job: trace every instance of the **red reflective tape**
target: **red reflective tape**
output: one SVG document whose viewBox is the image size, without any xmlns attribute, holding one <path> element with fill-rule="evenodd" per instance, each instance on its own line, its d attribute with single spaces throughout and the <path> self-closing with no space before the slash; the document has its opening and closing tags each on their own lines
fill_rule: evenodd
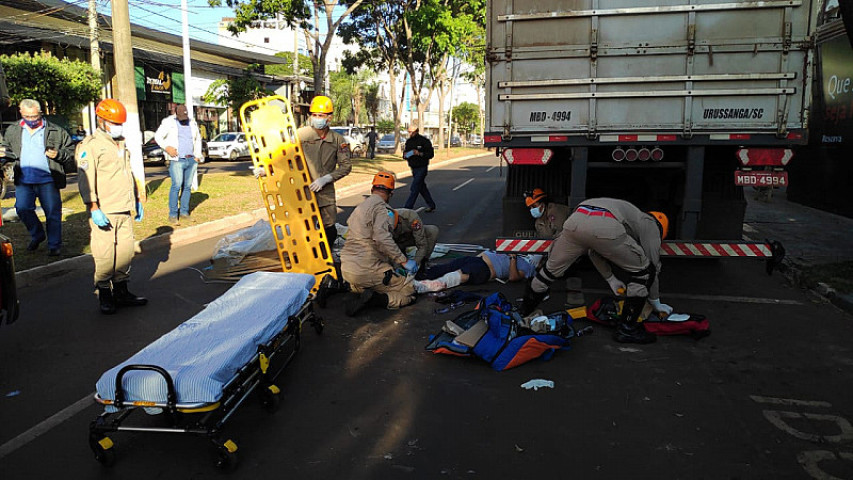
<svg viewBox="0 0 853 480">
<path fill-rule="evenodd" d="M 719 244 L 711 244 L 712 246 L 715 250 L 720 256 L 729 256 L 729 253 L 725 250 L 723 246 Z"/>
<path fill-rule="evenodd" d="M 636 142 L 638 139 L 638 135 L 619 135 L 618 138 L 620 142 Z"/>
<path fill-rule="evenodd" d="M 557 142 L 568 141 L 568 136 L 550 136 L 549 139 L 549 141 L 553 142 Z"/>
<path fill-rule="evenodd" d="M 665 254 L 670 255 L 674 255 L 674 252 L 672 248 L 669 243 L 665 243 L 661 245 L 661 247 Z"/>
<path fill-rule="evenodd" d="M 757 256 L 765 256 L 757 244 L 747 244 L 748 248 Z"/>
<path fill-rule="evenodd" d="M 677 140 L 677 136 L 675 135 L 658 135 L 657 138 L 658 141 L 675 141 Z"/>
<path fill-rule="evenodd" d="M 751 138 L 751 135 L 747 134 L 730 134 L 729 138 L 733 140 L 747 140 Z"/>
<path fill-rule="evenodd" d="M 704 245 L 700 244 L 694 244 L 694 247 L 699 251 L 702 256 L 712 256 L 711 252 L 708 251 Z"/>
</svg>

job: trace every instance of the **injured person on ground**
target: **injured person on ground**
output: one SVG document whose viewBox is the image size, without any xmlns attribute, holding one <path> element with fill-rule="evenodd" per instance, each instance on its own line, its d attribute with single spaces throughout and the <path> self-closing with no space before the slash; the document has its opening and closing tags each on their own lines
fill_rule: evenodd
<svg viewBox="0 0 853 480">
<path fill-rule="evenodd" d="M 527 255 L 505 254 L 487 251 L 475 256 L 465 256 L 427 269 L 423 275 L 423 279 L 413 282 L 417 293 L 435 292 L 463 284 L 482 284 L 494 279 L 504 282 L 514 282 L 532 278 L 544 255 Z"/>
</svg>

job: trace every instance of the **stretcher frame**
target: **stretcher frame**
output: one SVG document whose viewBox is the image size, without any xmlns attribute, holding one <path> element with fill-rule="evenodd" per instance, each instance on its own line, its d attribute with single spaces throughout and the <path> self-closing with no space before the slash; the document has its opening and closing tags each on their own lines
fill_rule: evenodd
<svg viewBox="0 0 853 480">
<path fill-rule="evenodd" d="M 280 403 L 280 389 L 273 383 L 294 358 L 300 347 L 302 326 L 308 320 L 317 334 L 321 334 L 324 327 L 322 319 L 314 311 L 310 297 L 295 314 L 289 317 L 284 327 L 264 344 L 258 346 L 257 351 L 251 360 L 240 368 L 222 389 L 223 393 L 219 401 L 211 403 L 178 403 L 174 381 L 166 370 L 158 366 L 141 364 L 127 365 L 121 369 L 116 377 L 115 400 L 102 399 L 97 392 L 93 398 L 100 404 L 117 408 L 117 412 L 104 412 L 90 423 L 89 444 L 98 462 L 108 466 L 115 462 L 115 446 L 108 434 L 119 431 L 187 434 L 207 437 L 212 442 L 216 454 L 215 467 L 230 470 L 236 467 L 238 460 L 236 442 L 222 436 L 223 426 L 252 393 L 258 391 L 263 407 L 273 413 Z M 157 371 L 167 383 L 167 403 L 142 401 L 126 402 L 122 381 L 124 374 L 135 370 Z M 161 408 L 167 419 L 167 426 L 158 427 L 123 425 L 124 421 L 140 408 Z M 281 356 L 286 346 L 292 348 L 282 360 Z M 277 364 L 271 368 L 274 359 Z"/>
</svg>

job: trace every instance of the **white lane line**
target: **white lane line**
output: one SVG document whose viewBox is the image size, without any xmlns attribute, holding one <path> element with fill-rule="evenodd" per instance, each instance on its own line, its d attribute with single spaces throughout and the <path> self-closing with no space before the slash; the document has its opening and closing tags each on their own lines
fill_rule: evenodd
<svg viewBox="0 0 853 480">
<path fill-rule="evenodd" d="M 453 191 L 455 191 L 463 187 L 474 180 L 474 178 L 470 178 L 470 179 L 461 184 L 454 188 L 453 187 Z"/>
<path fill-rule="evenodd" d="M 93 392 L 41 422 L 40 423 L 0 446 L 0 459 L 1 459 L 27 444 L 93 404 Z"/>
<path fill-rule="evenodd" d="M 491 171 L 496 168 L 497 168 L 497 166 L 493 166 L 489 168 L 486 170 L 486 174 L 487 173 Z"/>
</svg>

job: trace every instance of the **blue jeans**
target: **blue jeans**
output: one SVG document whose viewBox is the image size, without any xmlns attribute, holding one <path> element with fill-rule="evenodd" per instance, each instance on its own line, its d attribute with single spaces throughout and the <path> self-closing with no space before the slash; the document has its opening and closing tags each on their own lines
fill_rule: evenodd
<svg viewBox="0 0 853 480">
<path fill-rule="evenodd" d="M 32 240 L 40 242 L 47 237 L 49 249 L 61 248 L 62 242 L 61 232 L 62 220 L 62 200 L 54 182 L 41 184 L 27 184 L 23 183 L 16 185 L 15 192 L 16 199 L 15 204 L 18 216 L 27 229 Z M 47 235 L 45 235 L 45 230 L 35 211 L 35 201 L 37 197 L 45 215 Z"/>
<path fill-rule="evenodd" d="M 424 198 L 429 208 L 435 209 L 436 205 L 425 182 L 425 178 L 428 172 L 428 166 L 412 168 L 412 182 L 410 188 L 410 194 L 403 208 L 412 209 L 416 201 L 419 194 Z"/>
<path fill-rule="evenodd" d="M 491 277 L 491 272 L 488 266 L 482 258 L 478 256 L 467 256 L 460 257 L 445 263 L 439 264 L 426 270 L 424 277 L 426 279 L 433 280 L 439 278 L 448 273 L 458 270 L 465 274 L 469 275 L 468 284 L 482 284 L 488 282 Z"/>
<path fill-rule="evenodd" d="M 171 181 L 171 186 L 169 194 L 169 216 L 173 218 L 178 217 L 179 207 L 179 196 L 180 198 L 180 213 L 181 217 L 189 217 L 189 212 L 192 180 L 197 171 L 197 163 L 194 159 L 182 158 L 171 161 L 169 169 Z"/>
</svg>

